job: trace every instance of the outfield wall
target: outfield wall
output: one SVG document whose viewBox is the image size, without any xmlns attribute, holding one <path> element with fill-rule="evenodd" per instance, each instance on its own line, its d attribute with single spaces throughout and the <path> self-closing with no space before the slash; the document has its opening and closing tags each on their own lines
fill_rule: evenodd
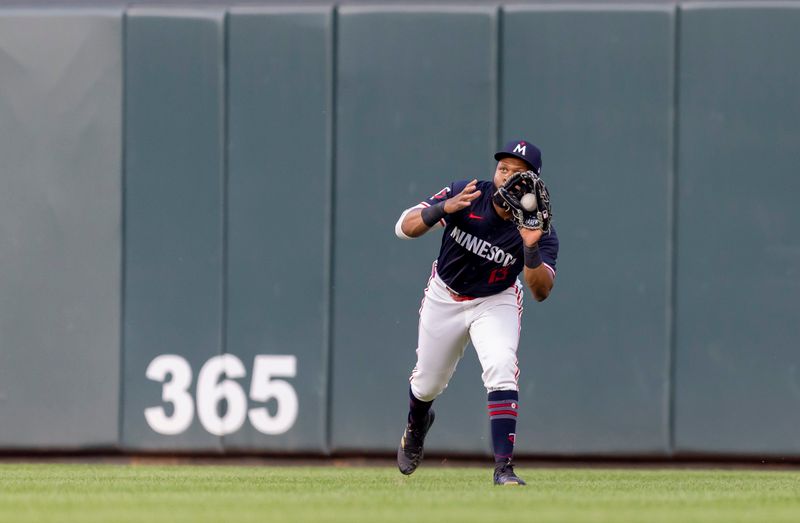
<svg viewBox="0 0 800 523">
<path fill-rule="evenodd" d="M 611 4 L 407 5 L 73 8 L 0 9 L 0 328 L 0 449 L 106 449 L 223 452 L 393 452 L 407 408 L 407 377 L 414 362 L 418 304 L 440 242 L 437 234 L 411 242 L 397 240 L 392 229 L 400 212 L 454 179 L 490 177 L 497 144 L 522 135 L 541 146 L 561 243 L 558 278 L 552 297 L 540 304 L 526 296 L 522 335 L 518 453 L 532 455 L 667 456 L 691 453 L 800 456 L 800 359 L 796 348 L 800 333 L 800 211 L 794 202 L 800 135 L 800 66 L 793 56 L 800 45 L 800 2 L 674 3 Z M 437 425 L 426 446 L 430 451 L 488 455 L 490 441 L 479 365 L 471 347 L 446 393 L 437 402 Z"/>
</svg>

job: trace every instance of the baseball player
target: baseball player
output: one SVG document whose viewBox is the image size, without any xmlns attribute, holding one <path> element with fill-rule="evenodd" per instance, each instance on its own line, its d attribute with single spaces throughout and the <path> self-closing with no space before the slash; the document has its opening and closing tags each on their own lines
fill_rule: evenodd
<svg viewBox="0 0 800 523">
<path fill-rule="evenodd" d="M 559 243 L 554 229 L 549 224 L 549 194 L 537 208 L 547 205 L 544 215 L 521 210 L 518 199 L 508 197 L 507 183 L 518 180 L 524 171 L 529 180 L 537 180 L 541 169 L 541 151 L 528 141 L 512 141 L 494 155 L 497 165 L 492 181 L 456 181 L 428 199 L 402 213 L 395 227 L 396 235 L 402 239 L 416 238 L 435 228 L 444 228 L 441 247 L 422 300 L 418 336 L 417 361 L 410 377 L 410 404 L 406 427 L 398 451 L 398 467 L 403 474 L 412 474 L 422 460 L 424 439 L 435 418 L 431 403 L 445 390 L 469 340 L 473 344 L 482 367 L 482 379 L 488 394 L 488 409 L 495 462 L 494 481 L 495 485 L 526 485 L 515 473 L 512 462 L 516 422 L 519 410 L 517 352 L 521 323 L 523 292 L 518 276 L 522 273 L 524 281 L 537 301 L 546 300 L 554 284 Z"/>
</svg>

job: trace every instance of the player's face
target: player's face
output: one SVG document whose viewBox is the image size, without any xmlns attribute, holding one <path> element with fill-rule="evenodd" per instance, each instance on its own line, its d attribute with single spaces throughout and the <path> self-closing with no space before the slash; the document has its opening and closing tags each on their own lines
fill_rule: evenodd
<svg viewBox="0 0 800 523">
<path fill-rule="evenodd" d="M 497 165 L 493 180 L 494 184 L 497 188 L 501 187 L 506 180 L 514 173 L 527 171 L 529 168 L 525 162 L 517 158 L 510 157 L 508 158 L 504 158 L 499 161 Z"/>
</svg>

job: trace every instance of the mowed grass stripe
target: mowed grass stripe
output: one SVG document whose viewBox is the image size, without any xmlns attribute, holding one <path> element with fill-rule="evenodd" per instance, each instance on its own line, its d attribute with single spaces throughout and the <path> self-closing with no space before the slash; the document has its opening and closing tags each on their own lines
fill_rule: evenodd
<svg viewBox="0 0 800 523">
<path fill-rule="evenodd" d="M 0 522 L 80 521 L 215 522 L 427 522 L 486 522 L 501 519 L 537 522 L 800 522 L 800 472 L 732 470 L 546 469 L 516 468 L 529 483 L 528 487 L 494 487 L 491 483 L 491 468 L 422 467 L 410 478 L 389 467 L 268 467 L 33 464 L 0 464 Z"/>
</svg>

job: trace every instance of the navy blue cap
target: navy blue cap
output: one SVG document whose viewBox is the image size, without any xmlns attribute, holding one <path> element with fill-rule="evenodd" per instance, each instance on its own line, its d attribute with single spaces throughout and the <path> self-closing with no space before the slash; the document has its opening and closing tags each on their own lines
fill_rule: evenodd
<svg viewBox="0 0 800 523">
<path fill-rule="evenodd" d="M 538 147 L 529 142 L 520 140 L 515 140 L 508 143 L 499 151 L 494 155 L 495 160 L 500 160 L 507 157 L 513 157 L 525 161 L 531 169 L 539 175 L 542 163 L 541 158 L 541 152 Z"/>
</svg>

